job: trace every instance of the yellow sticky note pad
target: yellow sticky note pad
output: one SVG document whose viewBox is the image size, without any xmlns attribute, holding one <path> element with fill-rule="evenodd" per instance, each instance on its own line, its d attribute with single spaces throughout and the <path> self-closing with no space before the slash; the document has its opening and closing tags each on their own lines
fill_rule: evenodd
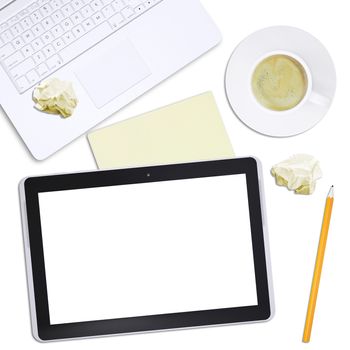
<svg viewBox="0 0 350 350">
<path fill-rule="evenodd" d="M 217 107 L 214 97 L 211 92 L 205 93 L 136 117 L 132 118 L 93 132 L 88 135 L 88 139 L 98 166 L 101 169 L 132 167 L 196 161 L 217 159 L 234 157 L 234 152 Z"/>
</svg>

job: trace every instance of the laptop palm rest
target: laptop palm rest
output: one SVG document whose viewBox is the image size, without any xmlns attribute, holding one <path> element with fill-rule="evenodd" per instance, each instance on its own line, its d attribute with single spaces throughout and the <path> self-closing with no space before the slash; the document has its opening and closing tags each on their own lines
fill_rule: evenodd
<svg viewBox="0 0 350 350">
<path fill-rule="evenodd" d="M 130 40 L 123 40 L 114 47 L 101 55 L 96 57 L 75 72 L 78 79 L 85 89 L 97 108 L 100 108 L 143 80 L 152 73 Z"/>
</svg>

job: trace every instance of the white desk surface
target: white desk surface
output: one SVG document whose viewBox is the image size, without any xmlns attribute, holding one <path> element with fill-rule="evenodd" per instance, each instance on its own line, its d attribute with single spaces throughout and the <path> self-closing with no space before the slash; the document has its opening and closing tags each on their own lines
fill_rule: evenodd
<svg viewBox="0 0 350 350">
<path fill-rule="evenodd" d="M 350 291 L 349 276 L 350 256 L 349 211 L 349 198 L 347 153 L 344 149 L 349 149 L 349 99 L 350 59 L 347 2 L 338 0 L 320 2 L 315 0 L 286 2 L 275 0 L 246 0 L 241 2 L 222 0 L 202 0 L 204 4 L 222 30 L 224 40 L 221 45 L 199 60 L 148 93 L 102 124 L 107 125 L 117 121 L 208 90 L 214 92 L 237 156 L 254 155 L 261 159 L 264 167 L 265 183 L 276 307 L 275 318 L 268 323 L 177 331 L 47 344 L 52 349 L 168 349 L 262 349 L 275 349 L 294 350 L 306 348 L 312 349 L 347 348 L 350 342 L 348 335 L 348 314 L 350 310 Z M 310 131 L 297 137 L 278 139 L 262 136 L 245 127 L 232 113 L 225 96 L 223 80 L 226 63 L 234 47 L 247 35 L 263 27 L 282 24 L 296 26 L 308 31 L 320 39 L 329 50 L 335 62 L 338 75 L 338 89 L 333 106 L 323 121 Z M 44 162 L 36 162 L 26 150 L 8 119 L 0 111 L 0 153 L 1 157 L 0 206 L 0 273 L 1 277 L 0 300 L 0 347 L 4 349 L 24 348 L 28 350 L 42 347 L 31 337 L 17 188 L 18 183 L 23 176 L 97 169 L 86 138 L 82 137 Z M 297 152 L 310 153 L 320 159 L 324 176 L 318 184 L 314 195 L 307 197 L 294 195 L 283 188 L 277 187 L 269 173 L 271 165 Z M 333 183 L 336 190 L 334 207 L 311 343 L 307 345 L 301 343 L 302 334 L 326 194 Z"/>
</svg>

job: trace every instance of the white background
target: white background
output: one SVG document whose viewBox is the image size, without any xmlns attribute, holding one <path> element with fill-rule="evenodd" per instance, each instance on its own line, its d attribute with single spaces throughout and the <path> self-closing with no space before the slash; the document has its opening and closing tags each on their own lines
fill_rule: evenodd
<svg viewBox="0 0 350 350">
<path fill-rule="evenodd" d="M 245 175 L 235 175 L 185 180 L 41 193 L 39 198 L 51 324 L 88 321 L 117 318 L 256 305 L 257 300 L 248 203 Z"/>
<path fill-rule="evenodd" d="M 127 118 L 208 90 L 213 90 L 237 156 L 254 155 L 261 159 L 264 167 L 265 184 L 276 307 L 276 314 L 273 320 L 266 323 L 147 334 L 48 344 L 43 346 L 52 349 L 169 349 L 232 349 L 249 350 L 258 348 L 280 350 L 348 348 L 350 343 L 349 334 L 350 289 L 349 278 L 350 255 L 349 214 L 349 120 L 349 81 L 350 77 L 349 20 L 348 2 L 343 0 L 326 1 L 306 0 L 285 1 L 275 0 L 247 0 L 243 1 L 213 0 L 203 0 L 204 5 L 218 24 L 224 36 L 221 45 L 105 122 L 104 126 L 123 118 Z M 323 121 L 313 129 L 300 136 L 283 139 L 274 139 L 257 134 L 246 127 L 233 115 L 226 100 L 223 81 L 226 64 L 233 49 L 244 37 L 263 27 L 282 24 L 296 26 L 308 31 L 321 40 L 329 50 L 334 60 L 338 75 L 338 88 L 333 106 Z M 96 169 L 86 138 L 82 137 L 44 162 L 37 162 L 29 155 L 7 118 L 0 117 L 1 182 L 0 187 L 0 284 L 0 347 L 7 349 L 38 349 L 43 347 L 31 338 L 17 188 L 18 182 L 23 176 Z M 283 188 L 277 187 L 269 173 L 270 167 L 275 163 L 297 152 L 311 153 L 320 159 L 324 175 L 318 185 L 314 195 L 307 197 L 294 195 Z M 301 343 L 309 291 L 326 195 L 331 184 L 336 185 L 336 196 L 311 342 L 308 346 Z"/>
</svg>

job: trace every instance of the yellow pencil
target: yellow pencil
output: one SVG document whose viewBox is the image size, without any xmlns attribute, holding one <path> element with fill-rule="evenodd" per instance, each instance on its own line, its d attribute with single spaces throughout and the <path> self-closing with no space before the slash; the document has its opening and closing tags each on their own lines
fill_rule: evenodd
<svg viewBox="0 0 350 350">
<path fill-rule="evenodd" d="M 310 339 L 316 304 L 321 275 L 328 233 L 332 211 L 333 204 L 334 198 L 334 186 L 332 186 L 327 197 L 322 227 L 320 237 L 318 249 L 313 278 L 310 295 L 307 313 L 304 330 L 303 339 L 303 343 L 308 343 Z"/>
</svg>

